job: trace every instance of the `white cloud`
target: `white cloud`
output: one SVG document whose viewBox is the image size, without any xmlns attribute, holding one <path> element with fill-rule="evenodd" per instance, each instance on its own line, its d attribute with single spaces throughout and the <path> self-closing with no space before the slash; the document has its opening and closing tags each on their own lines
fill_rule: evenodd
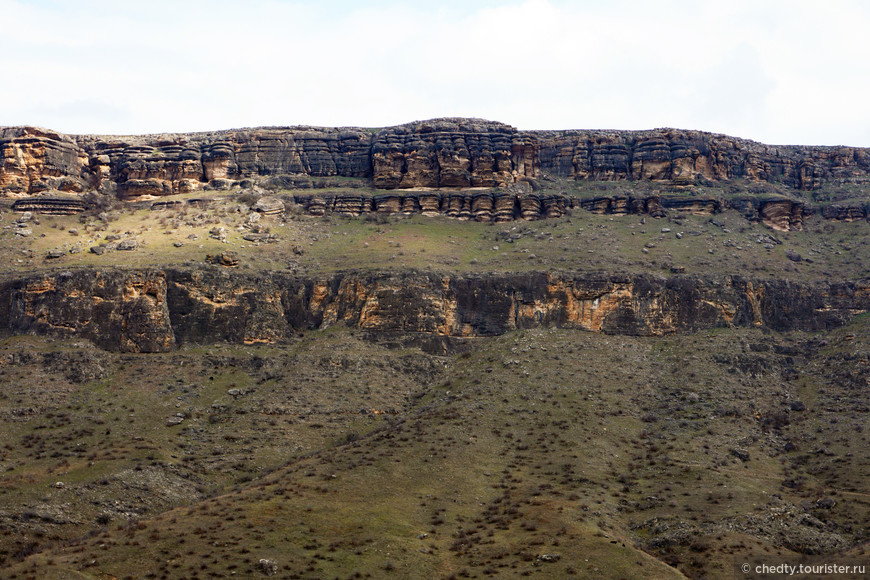
<svg viewBox="0 0 870 580">
<path fill-rule="evenodd" d="M 437 116 L 481 116 L 524 128 L 604 128 L 637 129 L 667 126 L 716 131 L 773 143 L 870 145 L 870 76 L 865 63 L 870 41 L 862 29 L 870 15 L 861 0 L 806 1 L 666 0 L 660 2 L 539 0 L 421 3 L 391 1 L 155 0 L 149 3 L 89 0 L 79 2 L 0 0 L 0 11 L 4 16 L 4 70 L 0 93 L 0 125 L 35 124 L 70 132 L 118 133 L 204 130 L 244 126 L 294 124 L 382 126 Z"/>
</svg>

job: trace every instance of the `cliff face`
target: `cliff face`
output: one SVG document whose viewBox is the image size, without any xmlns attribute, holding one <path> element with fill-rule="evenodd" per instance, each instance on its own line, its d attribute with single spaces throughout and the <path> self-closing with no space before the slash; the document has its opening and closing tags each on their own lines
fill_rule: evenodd
<svg viewBox="0 0 870 580">
<path fill-rule="evenodd" d="M 0 288 L 0 327 L 11 334 L 32 333 L 86 338 L 107 349 L 134 352 L 170 351 L 176 344 L 228 342 L 247 343 L 278 343 L 300 329 L 317 329 L 340 323 L 376 333 L 407 333 L 443 337 L 492 336 L 520 328 L 558 326 L 612 334 L 657 335 L 721 326 L 763 326 L 778 330 L 818 330 L 840 325 L 857 313 L 870 310 L 870 286 L 851 284 L 802 285 L 786 282 L 758 282 L 737 277 L 715 280 L 687 277 L 664 278 L 578 274 L 533 273 L 459 277 L 415 272 L 400 274 L 341 274 L 317 280 L 276 274 L 244 275 L 212 269 L 192 271 L 147 271 L 137 272 L 80 270 L 8 282 Z"/>
<path fill-rule="evenodd" d="M 536 140 L 507 125 L 468 119 L 437 120 L 414 123 L 378 132 L 373 142 L 371 151 L 374 186 L 383 189 L 421 187 L 490 187 L 513 183 L 518 179 L 535 176 L 537 172 L 537 155 Z"/>
<path fill-rule="evenodd" d="M 73 137 L 50 131 L 28 127 L 0 128 L 0 192 L 7 195 L 25 195 L 52 189 L 71 192 L 82 192 L 89 186 L 82 178 L 83 168 L 88 162 L 88 155 Z"/>
<path fill-rule="evenodd" d="M 375 188 L 491 187 L 508 185 L 544 174 L 581 179 L 610 180 L 664 180 L 678 184 L 737 178 L 783 182 L 797 189 L 814 190 L 824 182 L 863 183 L 870 181 L 870 150 L 861 148 L 772 146 L 727 136 L 683 130 L 523 132 L 505 124 L 474 119 L 437 119 L 382 129 L 297 127 L 248 129 L 200 133 L 133 136 L 72 136 L 30 127 L 0 128 L 0 194 L 18 197 L 53 189 L 70 192 L 98 189 L 125 197 L 193 192 L 208 184 L 220 188 L 240 180 L 267 175 L 339 176 L 371 178 Z"/>
<path fill-rule="evenodd" d="M 13 334 L 31 333 L 85 338 L 104 348 L 126 352 L 156 352 L 170 350 L 175 344 L 167 302 L 167 289 L 165 273 L 156 271 L 132 272 L 104 271 L 67 272 L 14 281 L 5 285 L 0 292 L 0 325 Z"/>
<path fill-rule="evenodd" d="M 403 214 L 443 215 L 459 219 L 486 222 L 503 222 L 521 219 L 530 220 L 561 217 L 570 210 L 581 209 L 594 213 L 616 215 L 647 214 L 657 218 L 670 214 L 714 215 L 729 207 L 738 210 L 750 221 L 760 221 L 779 231 L 802 230 L 804 217 L 811 211 L 800 202 L 776 197 L 767 198 L 751 197 L 722 200 L 708 197 L 615 195 L 581 199 L 563 194 L 513 193 L 494 191 L 467 191 L 396 191 L 370 196 L 359 193 L 346 193 L 321 195 L 301 194 L 293 196 L 294 201 L 313 215 L 337 214 L 351 216 L 373 213 L 388 215 Z M 853 207 L 837 212 L 827 209 L 823 217 L 848 221 L 867 218 L 870 214 L 865 207 Z"/>
<path fill-rule="evenodd" d="M 318 129 L 302 127 L 289 129 L 254 129 L 192 134 L 130 137 L 107 137 L 85 136 L 77 137 L 80 146 L 88 158 L 88 166 L 82 170 L 84 176 L 98 187 L 105 181 L 117 184 L 119 197 L 133 197 L 143 195 L 167 195 L 200 190 L 207 182 L 219 187 L 228 182 L 262 175 L 285 174 L 302 174 L 316 176 L 370 177 L 371 173 L 369 157 L 371 134 L 361 129 Z"/>
<path fill-rule="evenodd" d="M 797 189 L 810 190 L 818 188 L 825 181 L 866 183 L 870 177 L 870 151 L 864 148 L 832 147 L 773 146 L 728 136 L 695 131 L 659 129 L 650 131 L 593 131 L 531 132 L 538 142 L 541 168 L 555 175 L 577 179 L 612 180 L 662 180 L 690 184 L 702 179 L 716 181 L 735 178 L 744 178 L 755 181 L 779 181 Z"/>
</svg>

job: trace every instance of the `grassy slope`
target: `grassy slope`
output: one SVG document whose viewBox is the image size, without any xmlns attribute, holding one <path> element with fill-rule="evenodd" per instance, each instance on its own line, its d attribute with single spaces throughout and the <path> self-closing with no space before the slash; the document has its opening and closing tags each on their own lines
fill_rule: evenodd
<svg viewBox="0 0 870 580">
<path fill-rule="evenodd" d="M 747 554 L 842 549 L 862 555 L 868 536 L 866 413 L 868 321 L 859 319 L 852 327 L 826 335 L 775 335 L 742 328 L 663 338 L 612 337 L 565 331 L 529 331 L 475 342 L 472 353 L 437 359 L 413 350 L 388 350 L 340 329 L 308 333 L 278 347 L 212 346 L 156 355 L 112 355 L 78 343 L 19 336 L 0 343 L 0 405 L 5 435 L 0 454 L 0 566 L 8 577 L 196 577 L 260 574 L 259 559 L 275 559 L 283 576 L 457 576 L 728 577 L 732 564 Z M 55 267 L 202 264 L 206 254 L 232 249 L 241 255 L 241 269 L 279 269 L 317 275 L 346 269 L 425 268 L 459 272 L 514 271 L 528 269 L 601 270 L 669 275 L 671 266 L 684 266 L 687 274 L 743 275 L 811 280 L 866 278 L 869 248 L 863 223 L 836 223 L 811 217 L 804 232 L 777 233 L 729 211 L 713 217 L 598 216 L 582 211 L 558 220 L 485 224 L 440 218 L 316 218 L 291 212 L 286 221 L 265 217 L 259 225 L 280 236 L 278 243 L 257 245 L 240 239 L 248 208 L 229 201 L 178 212 L 117 209 L 104 218 L 42 215 L 27 239 L 0 228 L 0 262 L 7 277 Z M 95 255 L 86 250 L 111 234 L 140 241 L 139 250 Z M 50 249 L 82 248 L 57 260 L 43 259 Z M 217 224 L 228 229 L 226 244 L 208 236 Z M 783 242 L 770 249 L 757 241 L 771 235 Z M 594 187 L 571 192 L 582 197 L 602 193 Z M 181 425 L 166 425 L 177 412 L 186 415 Z M 815 503 L 826 497 L 836 501 L 830 510 Z M 795 399 L 806 404 L 806 411 L 790 410 Z M 787 251 L 813 260 L 792 261 Z"/>
<path fill-rule="evenodd" d="M 25 239 L 14 235 L 15 227 L 0 228 L 0 272 L 12 276 L 44 268 L 87 266 L 113 266 L 146 267 L 203 263 L 207 255 L 231 249 L 240 255 L 242 269 L 291 270 L 315 275 L 353 268 L 369 269 L 408 268 L 464 272 L 511 271 L 534 269 L 591 270 L 669 274 L 671 267 L 684 267 L 687 274 L 742 275 L 806 280 L 867 278 L 870 244 L 865 235 L 866 223 L 838 223 L 815 216 L 808 218 L 804 232 L 775 232 L 761 224 L 747 222 L 738 212 L 728 211 L 713 217 L 680 215 L 659 219 L 637 216 L 601 216 L 577 209 L 571 217 L 533 222 L 518 221 L 499 224 L 464 222 L 445 217 L 397 216 L 375 219 L 307 216 L 291 212 L 286 222 L 272 216 L 261 219 L 257 226 L 279 237 L 276 243 L 253 243 L 242 239 L 249 207 L 230 200 L 215 202 L 211 207 L 176 210 L 121 209 L 109 212 L 106 220 L 84 216 L 42 216 L 30 226 L 34 233 Z M 109 251 L 100 256 L 89 252 L 89 247 L 107 243 L 106 236 L 137 240 L 141 247 L 132 251 Z M 208 235 L 215 226 L 227 229 L 226 243 Z M 50 250 L 75 251 L 57 259 L 45 259 Z M 788 258 L 789 254 L 803 257 L 799 262 Z"/>
<path fill-rule="evenodd" d="M 661 339 L 612 337 L 571 331 L 528 331 L 477 341 L 474 351 L 441 361 L 414 351 L 390 351 L 359 341 L 347 331 L 315 332 L 288 348 L 226 347 L 231 360 L 294 360 L 280 367 L 282 373 L 304 362 L 308 385 L 295 391 L 290 378 L 263 381 L 263 369 L 246 371 L 255 393 L 226 403 L 251 410 L 284 402 L 289 412 L 270 428 L 268 414 L 234 412 L 207 428 L 212 401 L 228 383 L 192 407 L 204 431 L 164 426 L 165 414 L 178 395 L 154 389 L 165 377 L 131 379 L 127 389 L 117 389 L 114 404 L 147 396 L 160 411 L 135 431 L 148 434 L 157 472 L 170 474 L 181 444 L 194 465 L 208 457 L 217 464 L 190 476 L 229 491 L 197 501 L 195 494 L 155 507 L 158 515 L 139 519 L 115 514 L 94 536 L 35 555 L 7 570 L 9 577 L 65 577 L 73 569 L 95 578 L 107 573 L 117 577 L 200 577 L 257 574 L 260 558 L 276 560 L 282 575 L 310 578 L 395 575 L 399 577 L 498 576 L 670 578 L 681 576 L 671 565 L 693 577 L 728 577 L 735 558 L 816 548 L 841 549 L 867 544 L 870 503 L 865 475 L 870 464 L 864 422 L 867 407 L 859 385 L 866 380 L 870 324 L 862 320 L 827 337 L 765 334 L 756 330 L 720 330 Z M 30 468 L 32 485 L 4 490 L 4 505 L 57 504 L 72 496 L 86 498 L 91 475 L 42 470 Z M 121 458 L 100 469 L 112 486 L 123 480 L 130 463 L 143 462 L 132 450 L 129 459 Z M 62 414 L 81 413 L 71 401 L 105 392 L 98 381 L 72 388 L 70 403 L 60 404 Z M 151 354 L 122 357 L 132 369 L 147 359 L 149 369 L 162 368 Z M 363 416 L 339 411 L 377 405 L 396 412 Z M 41 415 L 17 424 L 19 438 L 47 420 Z M 816 500 L 834 498 L 833 509 L 818 509 Z M 235 458 L 225 453 L 245 444 L 252 448 Z M 31 460 L 8 456 L 3 461 L 25 467 Z M 247 484 L 243 479 L 260 469 L 271 471 Z M 183 351 L 175 356 L 194 362 L 198 353 Z M 788 404 L 799 399 L 807 410 L 791 411 Z M 66 513 L 91 509 L 72 501 Z M 737 459 L 732 449 L 748 451 L 750 460 Z M 62 490 L 50 488 L 55 478 L 68 483 Z M 196 367 L 199 381 L 213 369 Z M 275 444 L 271 452 L 257 453 L 268 441 Z M 318 407 L 321 415 L 299 417 Z M 128 444 L 120 437 L 110 448 Z"/>
</svg>

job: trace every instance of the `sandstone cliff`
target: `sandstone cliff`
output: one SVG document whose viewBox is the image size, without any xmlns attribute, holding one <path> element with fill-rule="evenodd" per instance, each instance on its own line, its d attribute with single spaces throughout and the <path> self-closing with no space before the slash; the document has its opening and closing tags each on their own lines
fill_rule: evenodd
<svg viewBox="0 0 870 580">
<path fill-rule="evenodd" d="M 662 180 L 690 184 L 702 179 L 716 181 L 740 177 L 755 181 L 781 182 L 797 189 L 812 190 L 827 181 L 843 183 L 867 183 L 870 178 L 870 150 L 864 148 L 840 147 L 773 146 L 719 134 L 671 129 L 657 129 L 649 131 L 586 131 L 530 132 L 539 144 L 540 166 L 555 175 L 580 179 L 611 180 Z"/>
<path fill-rule="evenodd" d="M 448 191 L 402 191 L 386 192 L 372 196 L 361 193 L 315 194 L 298 194 L 293 196 L 293 201 L 311 214 L 320 216 L 329 213 L 352 216 L 374 213 L 386 215 L 403 214 L 442 215 L 459 219 L 486 222 L 506 222 L 520 219 L 531 220 L 561 217 L 571 210 L 580 209 L 594 213 L 616 215 L 645 214 L 657 217 L 673 214 L 713 215 L 729 208 L 738 209 L 749 221 L 760 221 L 776 230 L 802 230 L 804 217 L 814 211 L 799 201 L 774 196 L 760 197 L 738 197 L 731 199 L 665 195 L 618 195 L 578 198 L 562 193 L 513 193 L 505 191 L 476 191 L 470 190 Z M 826 209 L 823 217 L 845 221 L 870 218 L 870 205 L 848 208 L 837 211 L 833 208 Z"/>
<path fill-rule="evenodd" d="M 167 195 L 195 191 L 207 185 L 222 188 L 245 179 L 275 175 L 368 178 L 377 189 L 505 186 L 546 175 L 593 180 L 660 180 L 680 184 L 741 178 L 782 183 L 799 190 L 813 190 L 825 183 L 866 184 L 870 179 L 870 149 L 847 147 L 773 146 L 717 134 L 669 129 L 642 131 L 520 131 L 508 125 L 475 119 L 436 119 L 381 129 L 293 127 L 246 129 L 199 133 L 132 136 L 67 135 L 31 127 L 0 128 L 0 194 L 19 197 L 55 189 L 73 193 L 96 189 L 126 197 Z"/>
<path fill-rule="evenodd" d="M 169 351 L 178 344 L 228 342 L 249 343 L 278 343 L 300 329 L 314 329 L 342 324 L 381 334 L 400 333 L 439 337 L 469 337 L 497 335 L 514 329 L 544 326 L 558 326 L 612 334 L 657 335 L 721 326 L 762 326 L 777 330 L 818 330 L 838 326 L 856 314 L 870 310 L 870 285 L 849 283 L 805 285 L 782 281 L 754 281 L 735 276 L 716 280 L 691 277 L 666 278 L 596 274 L 538 273 L 454 276 L 431 273 L 338 274 L 324 278 L 304 278 L 275 273 L 251 275 L 209 269 L 156 271 L 82 270 L 42 275 L 8 282 L 0 286 L 0 328 L 11 334 L 31 333 L 87 338 L 103 348 L 132 352 Z"/>
</svg>

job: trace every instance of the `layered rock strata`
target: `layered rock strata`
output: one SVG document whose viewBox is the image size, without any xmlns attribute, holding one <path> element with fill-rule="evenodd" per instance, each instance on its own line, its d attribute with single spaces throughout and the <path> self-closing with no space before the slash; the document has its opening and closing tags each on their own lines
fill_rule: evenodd
<svg viewBox="0 0 870 580">
<path fill-rule="evenodd" d="M 490 187 L 512 183 L 521 178 L 534 177 L 537 173 L 537 143 L 534 138 L 507 125 L 470 119 L 439 119 L 408 124 L 379 132 L 373 139 L 371 151 L 373 183 L 375 187 L 387 189 L 417 187 Z"/>
<path fill-rule="evenodd" d="M 42 275 L 8 282 L 0 286 L 0 326 L 5 332 L 42 334 L 87 338 L 103 348 L 132 352 L 167 351 L 180 344 L 206 344 L 225 341 L 248 344 L 281 342 L 301 329 L 316 329 L 341 324 L 376 333 L 406 333 L 440 337 L 472 337 L 497 335 L 514 329 L 555 326 L 615 334 L 658 335 L 722 326 L 760 326 L 778 330 L 818 330 L 839 326 L 856 314 L 870 310 L 870 285 L 851 283 L 805 285 L 782 281 L 755 281 L 735 276 L 717 280 L 678 276 L 670 278 L 615 275 L 540 273 L 459 276 L 417 272 L 370 274 L 344 273 L 321 278 L 308 278 L 272 273 L 252 275 L 216 269 L 159 271 L 83 270 Z"/>
<path fill-rule="evenodd" d="M 531 180 L 542 174 L 585 180 L 657 180 L 683 184 L 744 178 L 751 181 L 784 183 L 799 190 L 816 190 L 823 184 L 870 184 L 870 149 L 846 147 L 773 146 L 718 134 L 670 129 L 643 131 L 520 131 L 506 124 L 476 119 L 437 119 L 375 130 L 360 128 L 278 127 L 181 134 L 126 136 L 68 135 L 32 127 L 0 128 L 0 193 L 6 196 L 23 196 L 53 190 L 73 193 L 96 189 L 126 198 L 187 193 L 208 186 L 221 189 L 261 176 L 280 176 L 287 185 L 311 186 L 311 177 L 370 178 L 374 186 L 382 189 L 495 187 Z"/>
<path fill-rule="evenodd" d="M 610 215 L 645 214 L 655 217 L 685 213 L 696 215 L 713 215 L 729 208 L 737 209 L 749 220 L 762 222 L 777 230 L 800 230 L 810 210 L 801 202 L 777 197 L 720 199 L 708 197 L 678 196 L 648 196 L 618 195 L 577 198 L 563 194 L 519 194 L 500 191 L 392 191 L 371 196 L 360 193 L 321 194 L 295 194 L 292 200 L 310 214 L 320 216 L 330 213 L 356 217 L 368 213 L 386 214 L 421 214 L 429 216 L 443 215 L 460 219 L 488 222 L 505 222 L 519 219 L 530 220 L 561 217 L 575 209 Z M 825 216 L 843 220 L 866 219 L 868 214 L 862 210 L 842 210 L 836 213 L 826 213 Z"/>
<path fill-rule="evenodd" d="M 574 131 L 530 132 L 538 144 L 540 168 L 554 175 L 576 179 L 611 180 L 665 180 L 675 183 L 690 184 L 705 180 L 716 181 L 743 178 L 753 181 L 784 183 L 796 189 L 807 190 L 817 189 L 825 182 L 865 184 L 870 180 L 870 149 L 845 147 L 774 146 L 719 134 L 675 129 L 657 129 L 648 131 Z"/>
<path fill-rule="evenodd" d="M 71 215 L 83 212 L 86 208 L 86 204 L 81 198 L 64 196 L 37 196 L 18 199 L 12 204 L 12 210 L 19 212 L 35 212 L 50 215 Z"/>
</svg>

